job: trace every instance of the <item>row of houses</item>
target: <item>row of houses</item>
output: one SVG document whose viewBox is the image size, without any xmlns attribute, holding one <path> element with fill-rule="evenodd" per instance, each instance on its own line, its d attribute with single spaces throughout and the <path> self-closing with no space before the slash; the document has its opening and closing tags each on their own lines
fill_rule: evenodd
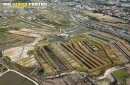
<svg viewBox="0 0 130 85">
<path fill-rule="evenodd" d="M 104 5 L 92 3 L 84 2 L 86 3 L 82 3 L 76 6 L 83 9 L 92 11 L 100 13 L 107 15 L 114 16 L 112 17 L 116 17 L 126 20 L 130 20 L 130 11 L 125 11 L 125 8 L 114 5 L 109 5 L 105 4 L 107 5 L 104 4 Z"/>
</svg>

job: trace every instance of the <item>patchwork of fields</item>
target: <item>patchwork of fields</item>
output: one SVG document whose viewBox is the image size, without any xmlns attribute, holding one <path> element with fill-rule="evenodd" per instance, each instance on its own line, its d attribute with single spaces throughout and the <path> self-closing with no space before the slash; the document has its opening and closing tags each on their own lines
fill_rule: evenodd
<svg viewBox="0 0 130 85">
<path fill-rule="evenodd" d="M 98 70 L 100 70 L 112 64 L 112 63 L 108 55 L 104 53 L 104 49 L 105 49 L 102 45 L 98 43 L 97 45 L 91 42 L 93 41 L 89 40 L 82 40 L 80 41 L 72 41 L 65 43 L 52 43 L 47 45 L 47 44 L 42 45 L 36 50 L 37 56 L 38 57 L 40 57 L 45 63 L 41 63 L 41 65 L 46 63 L 47 64 L 48 64 L 48 68 L 52 68 L 53 70 L 62 71 L 60 72 L 69 71 L 77 70 L 80 71 L 85 71 L 94 72 Z"/>
</svg>

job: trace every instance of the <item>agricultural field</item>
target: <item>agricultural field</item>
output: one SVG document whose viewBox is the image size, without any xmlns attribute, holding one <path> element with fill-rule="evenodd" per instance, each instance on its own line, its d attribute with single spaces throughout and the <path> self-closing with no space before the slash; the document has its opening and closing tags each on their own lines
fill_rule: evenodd
<svg viewBox="0 0 130 85">
<path fill-rule="evenodd" d="M 37 60 L 36 59 L 34 55 L 30 56 L 20 60 L 20 61 L 17 62 L 19 65 L 27 67 L 37 67 L 39 65 Z"/>
<path fill-rule="evenodd" d="M 35 29 L 29 29 L 23 28 L 19 30 L 12 30 L 8 31 L 9 33 L 22 36 L 26 36 L 36 38 L 41 37 L 43 35 L 56 34 L 58 32 L 51 32 L 51 31 L 44 29 L 46 30 L 42 29 L 38 29 L 34 28 Z"/>
<path fill-rule="evenodd" d="M 83 14 L 87 16 L 87 15 L 90 16 L 95 17 L 101 21 L 101 22 L 112 23 L 127 23 L 127 21 L 120 19 L 116 18 L 106 15 L 98 13 L 94 13 L 86 11 L 83 11 Z"/>
<path fill-rule="evenodd" d="M 45 15 L 46 18 L 49 19 L 54 20 L 54 21 L 63 25 L 69 25 L 70 23 L 70 17 L 68 13 L 64 13 L 57 10 L 53 11 L 54 10 L 50 11 L 46 14 Z"/>
<path fill-rule="evenodd" d="M 5 18 L 3 19 L 4 18 L 0 19 L 0 25 L 6 25 L 8 23 L 13 22 L 13 20 Z"/>
<path fill-rule="evenodd" d="M 39 65 L 39 63 L 35 57 L 33 52 L 34 48 L 34 44 L 37 42 L 35 38 L 36 37 L 25 36 L 21 34 L 9 33 L 9 31 L 8 31 L 5 36 L 8 38 L 2 42 L 1 41 L 0 48 L 1 46 L 0 50 L 4 50 L 3 53 L 4 58 L 6 56 L 8 56 L 11 60 L 11 62 L 13 62 L 20 66 L 22 68 L 30 69 L 31 68 L 35 68 L 36 66 L 36 69 Z M 30 31 L 34 31 L 32 30 L 27 30 Z M 23 30 L 26 31 L 26 29 Z M 18 29 L 17 31 L 19 32 Z M 15 29 L 14 31 L 16 31 Z"/>
<path fill-rule="evenodd" d="M 11 61 L 15 62 L 20 65 L 26 67 L 34 67 L 38 66 L 38 63 L 34 55 L 32 54 L 30 55 L 29 53 L 28 55 L 28 51 L 32 50 L 35 48 L 33 46 L 29 46 L 27 47 L 17 47 L 11 48 L 7 50 L 4 51 L 4 56 L 10 56 L 8 57 L 12 60 Z"/>
<path fill-rule="evenodd" d="M 69 19 L 64 16 L 66 15 L 60 14 L 56 14 L 53 16 L 53 20 L 58 22 L 64 25 L 68 25 L 70 23 Z"/>
<path fill-rule="evenodd" d="M 130 27 L 130 25 L 126 23 L 127 24 L 119 23 L 112 23 L 100 22 L 103 24 L 108 25 L 113 27 L 117 27 L 119 29 L 129 29 Z"/>
<path fill-rule="evenodd" d="M 52 62 L 55 63 L 56 67 L 53 67 L 59 69 L 57 70 L 65 71 L 70 70 L 66 67 L 68 66 L 65 66 L 63 61 L 60 60 L 58 56 L 60 56 L 55 53 L 54 54 L 54 50 L 53 52 L 49 47 L 50 46 L 43 46 L 42 49 L 44 53 L 45 51 L 46 55 L 48 55 L 49 58 L 52 59 Z"/>
<path fill-rule="evenodd" d="M 71 71 L 75 70 L 80 71 L 87 71 L 93 74 L 93 75 L 97 75 L 106 68 L 111 67 L 109 66 L 115 65 L 121 63 L 120 59 L 116 57 L 116 55 L 112 49 L 111 48 L 110 49 L 108 44 L 104 42 L 94 38 L 90 36 L 85 36 L 84 34 L 82 35 L 76 35 L 72 37 L 71 37 L 70 41 L 66 42 L 49 42 L 43 45 L 41 43 L 38 49 L 40 50 L 35 52 L 40 55 L 38 55 L 38 57 L 42 57 L 40 61 L 48 63 L 51 69 L 63 72 L 66 71 Z M 44 69 L 46 69 L 45 67 Z"/>
<path fill-rule="evenodd" d="M 82 65 L 85 69 L 83 70 L 86 70 L 90 72 L 92 72 L 96 70 L 100 69 L 107 66 L 107 65 L 111 64 L 110 60 L 106 58 L 106 59 L 101 58 L 101 56 L 103 55 L 104 57 L 103 52 L 102 55 L 101 55 L 97 54 L 103 50 L 101 49 L 96 46 L 85 40 L 84 41 L 80 41 L 70 42 L 66 44 L 61 44 L 61 46 L 75 57 Z"/>
<path fill-rule="evenodd" d="M 43 69 L 44 74 L 42 75 L 49 75 L 55 73 L 54 70 L 54 68 L 53 70 L 51 66 L 49 69 L 50 64 L 49 64 L 45 61 L 40 61 L 41 59 L 36 56 L 38 55 L 41 56 L 42 54 L 40 55 L 40 53 L 37 54 L 34 50 L 34 46 L 38 41 L 40 36 L 41 37 L 42 35 L 46 35 L 55 34 L 58 32 L 52 32 L 47 29 L 40 29 L 34 28 L 30 29 L 22 28 L 24 29 L 16 30 L 10 30 L 5 32 L 7 32 L 5 36 L 8 38 L 5 41 L 1 42 L 1 47 L 0 49 L 3 50 L 4 50 L 3 55 L 4 56 L 8 56 L 11 60 L 11 62 L 15 62 L 18 66 L 22 68 L 29 69 L 29 71 L 32 67 L 34 71 L 34 69 L 37 71 L 35 72 L 39 72 L 39 70 L 43 68 Z M 35 69 L 40 69 L 38 70 Z"/>
<path fill-rule="evenodd" d="M 96 8 L 94 12 L 86 11 L 88 9 L 93 9 L 96 7 L 100 8 L 105 7 L 104 13 L 108 11 L 111 15 L 115 15 L 115 13 L 110 13 L 109 7 L 100 5 L 99 7 L 95 4 L 86 2 L 87 1 L 97 1 L 93 0 L 82 0 L 84 1 L 76 0 L 62 0 L 58 1 L 56 0 L 37 0 L 40 2 L 44 3 L 44 1 L 47 1 L 47 6 L 17 7 L 19 8 L 12 7 L 8 9 L 3 7 L 0 10 L 0 55 L 0 60 L 2 64 L 0 64 L 0 74 L 6 71 L 10 71 L 0 76 L 0 84 L 5 84 L 5 85 L 9 84 L 9 82 L 13 85 L 17 85 L 17 84 L 21 85 L 25 84 L 26 85 L 34 85 L 34 82 L 30 81 L 32 79 L 36 80 L 38 84 L 53 85 L 91 85 L 105 85 L 113 80 L 112 73 L 121 85 L 125 85 L 129 84 L 130 76 L 129 61 L 130 63 L 130 44 L 126 41 L 130 41 L 129 30 L 124 30 L 130 28 L 130 26 L 127 21 L 117 18 L 109 16 L 104 14 L 96 13 Z M 123 13 L 123 9 L 119 10 L 114 6 L 112 5 L 112 9 L 116 9 L 116 12 Z M 30 79 L 24 77 L 20 75 L 16 74 L 18 72 L 29 77 Z M 15 11 L 13 14 L 7 12 L 7 11 L 11 9 Z M 73 2 L 62 3 L 61 1 L 75 1 Z M 36 0 L 26 0 L 28 1 L 36 2 Z M 124 16 L 128 16 L 126 12 Z M 2 14 L 5 12 L 4 17 Z M 25 0 L 19 0 L 24 2 Z M 117 70 L 121 68 L 123 70 Z M 13 75 L 16 78 L 12 78 Z"/>
<path fill-rule="evenodd" d="M 24 32 L 20 31 L 12 30 L 10 31 L 9 32 L 9 33 L 21 35 L 32 37 L 36 37 L 35 38 L 42 36 L 37 34 Z"/>
<path fill-rule="evenodd" d="M 112 43 L 108 45 L 113 49 L 115 53 L 122 61 L 122 62 L 126 63 L 129 62 L 130 58 L 129 60 L 130 56 L 129 58 L 130 54 L 130 51 L 126 49 L 128 48 L 124 47 L 124 45 L 119 42 L 115 42 L 117 43 Z"/>
<path fill-rule="evenodd" d="M 103 33 L 99 32 L 95 32 L 95 34 L 98 36 L 93 36 L 99 39 L 101 39 L 105 41 L 107 40 L 107 42 L 109 46 L 114 52 L 117 57 L 119 57 L 122 62 L 125 63 L 129 62 L 130 58 L 129 60 L 130 56 L 129 58 L 130 54 L 130 50 L 129 52 L 130 46 L 129 47 L 128 43 L 125 42 L 121 39 L 115 36 L 110 35 L 110 34 L 105 33 L 101 32 Z"/>
<path fill-rule="evenodd" d="M 5 35 L 6 39 L 2 41 L 1 40 L 0 46 L 0 50 L 4 50 L 10 47 L 12 47 L 24 45 L 30 43 L 34 41 L 34 38 L 30 37 L 20 36 L 21 35 L 9 34 L 9 33 Z M 17 36 L 17 37 L 16 38 L 16 36 Z"/>
<path fill-rule="evenodd" d="M 48 74 L 54 73 L 54 69 L 53 68 L 46 57 L 42 54 L 41 49 L 39 46 L 35 48 L 35 53 L 33 53 L 37 56 L 36 57 L 38 60 L 40 64 L 41 68 L 44 68 L 45 73 L 43 73 L 47 75 Z"/>
<path fill-rule="evenodd" d="M 17 29 L 22 28 L 30 28 L 32 26 L 26 23 L 17 21 L 18 22 L 10 23 L 8 26 L 11 28 Z"/>
<path fill-rule="evenodd" d="M 63 50 L 61 46 L 59 44 L 53 43 L 52 42 L 51 47 L 57 51 L 55 52 L 59 52 L 57 53 L 62 56 L 62 58 L 66 60 L 70 65 L 72 68 L 73 69 L 80 68 L 81 67 L 79 63 L 68 54 L 64 51 L 66 50 Z"/>
<path fill-rule="evenodd" d="M 34 23 L 40 26 L 44 26 L 51 27 L 51 28 L 58 27 L 69 26 L 71 24 L 70 19 L 70 17 L 68 13 L 65 13 L 61 12 L 54 8 L 53 10 L 51 9 L 46 10 L 42 10 L 41 13 L 37 14 L 36 15 L 36 19 L 31 21 L 33 22 L 31 23 Z"/>
</svg>

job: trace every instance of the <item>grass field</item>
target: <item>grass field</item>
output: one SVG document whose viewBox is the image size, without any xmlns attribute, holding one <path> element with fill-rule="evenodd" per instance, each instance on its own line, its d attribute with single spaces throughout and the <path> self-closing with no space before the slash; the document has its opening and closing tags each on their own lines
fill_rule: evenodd
<svg viewBox="0 0 130 85">
<path fill-rule="evenodd" d="M 64 25 L 66 25 L 70 23 L 70 22 L 64 15 L 60 14 L 56 14 L 55 16 L 54 14 L 53 20 L 54 20 Z"/>
<path fill-rule="evenodd" d="M 10 24 L 9 27 L 14 28 L 28 28 L 32 27 L 28 24 L 23 22 L 15 22 L 17 23 Z"/>
<path fill-rule="evenodd" d="M 116 78 L 120 83 L 120 85 L 127 85 L 126 80 L 126 79 L 130 77 L 130 73 L 129 75 L 125 70 L 120 70 L 113 72 L 113 73 Z"/>
<path fill-rule="evenodd" d="M 5 34 L 7 31 L 7 29 L 1 28 L 0 29 L 0 40 L 4 40 L 6 38 Z"/>
</svg>

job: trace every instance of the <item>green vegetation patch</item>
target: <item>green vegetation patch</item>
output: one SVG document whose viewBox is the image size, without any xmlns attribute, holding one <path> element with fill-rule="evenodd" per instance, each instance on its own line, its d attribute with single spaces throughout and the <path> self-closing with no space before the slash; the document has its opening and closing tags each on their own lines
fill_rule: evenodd
<svg viewBox="0 0 130 85">
<path fill-rule="evenodd" d="M 8 29 L 2 28 L 0 28 L 0 40 L 4 40 L 6 38 L 5 33 L 6 33 Z"/>
<path fill-rule="evenodd" d="M 62 24 L 66 25 L 70 23 L 69 19 L 65 17 L 67 16 L 64 15 L 58 14 L 54 16 L 53 19 L 53 20 Z"/>
<path fill-rule="evenodd" d="M 33 50 L 29 50 L 28 53 L 28 55 L 33 55 L 34 53 L 34 51 Z"/>
<path fill-rule="evenodd" d="M 36 15 L 36 18 L 41 19 L 46 19 L 45 16 L 47 15 L 43 14 L 39 14 L 41 15 Z"/>
<path fill-rule="evenodd" d="M 97 21 L 98 21 L 100 20 L 95 17 L 88 15 L 87 15 L 89 19 Z"/>
<path fill-rule="evenodd" d="M 3 64 L 0 64 L 0 72 L 4 72 L 8 70 L 7 69 Z"/>
<path fill-rule="evenodd" d="M 12 30 L 19 30 L 21 28 L 30 28 L 31 26 L 31 25 L 25 22 L 18 21 L 10 24 L 9 23 L 9 28 Z"/>
<path fill-rule="evenodd" d="M 95 37 L 104 41 L 109 42 L 109 40 L 105 38 L 98 36 L 91 34 L 88 35 Z"/>
<path fill-rule="evenodd" d="M 44 20 L 46 21 L 42 21 L 46 24 L 57 26 L 61 26 L 63 25 L 55 21 L 51 20 Z"/>
<path fill-rule="evenodd" d="M 108 82 L 112 81 L 108 78 L 104 78 L 104 79 L 99 80 L 96 82 L 101 82 L 104 81 Z"/>
<path fill-rule="evenodd" d="M 125 70 L 119 70 L 114 72 L 113 73 L 113 74 L 116 78 L 121 84 L 119 85 L 127 85 L 126 80 L 126 79 L 130 77 L 130 73 L 129 75 Z"/>
<path fill-rule="evenodd" d="M 84 13 L 86 12 L 78 12 L 84 16 L 86 16 L 90 19 L 96 21 L 100 21 L 98 18 L 87 14 Z"/>
<path fill-rule="evenodd" d="M 35 67 L 25 67 L 20 65 L 16 63 L 12 63 L 15 64 L 12 66 L 15 66 L 15 70 L 19 70 L 18 69 L 23 72 L 28 73 L 30 73 L 37 67 L 33 66 Z"/>
<path fill-rule="evenodd" d="M 65 43 L 69 41 L 71 39 L 64 39 L 54 36 L 48 36 L 49 40 L 47 41 L 50 43 L 57 42 L 61 42 Z"/>
</svg>

